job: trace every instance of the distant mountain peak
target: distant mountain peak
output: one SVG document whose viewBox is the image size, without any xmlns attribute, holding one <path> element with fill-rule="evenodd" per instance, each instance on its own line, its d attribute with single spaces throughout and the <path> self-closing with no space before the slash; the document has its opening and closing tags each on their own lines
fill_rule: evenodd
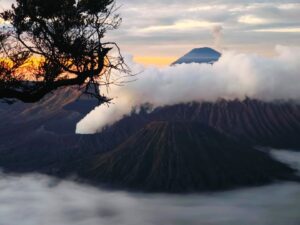
<svg viewBox="0 0 300 225">
<path fill-rule="evenodd" d="M 217 51 L 209 47 L 203 47 L 199 48 L 195 48 L 190 51 L 190 53 L 207 53 L 216 54 L 220 55 L 221 54 Z"/>
<path fill-rule="evenodd" d="M 172 65 L 181 64 L 200 63 L 205 63 L 212 64 L 219 60 L 220 56 L 221 58 L 221 53 L 211 48 L 207 47 L 203 47 L 201 48 L 195 48 L 173 63 L 172 64 Z"/>
</svg>

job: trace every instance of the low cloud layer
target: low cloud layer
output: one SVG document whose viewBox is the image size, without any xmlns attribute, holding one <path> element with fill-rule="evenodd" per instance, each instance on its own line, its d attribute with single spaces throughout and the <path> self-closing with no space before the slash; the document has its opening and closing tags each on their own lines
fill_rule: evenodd
<svg viewBox="0 0 300 225">
<path fill-rule="evenodd" d="M 300 218 L 299 212 L 300 204 L 300 191 L 299 184 L 289 183 L 284 183 L 262 187 L 211 194 L 187 195 L 174 195 L 131 194 L 124 192 L 112 192 L 99 189 L 66 181 L 59 182 L 55 179 L 40 175 L 20 176 L 10 176 L 0 175 L 0 225 L 95 225 L 164 225 L 185 224 L 194 225 L 203 224 L 222 225 L 226 224 L 235 225 L 242 225 L 264 224 L 281 225 L 285 224 L 294 225 L 299 224 Z M 298 162 L 299 167 L 300 154 L 295 152 L 278 151 L 275 156 L 291 163 Z"/>
<path fill-rule="evenodd" d="M 300 65 L 299 61 L 300 55 L 300 49 L 277 46 L 277 56 L 273 58 L 266 58 L 261 56 L 255 55 L 240 54 L 235 52 L 224 52 L 219 61 L 213 65 L 205 64 L 185 64 L 161 68 L 144 68 L 128 59 L 131 69 L 136 72 L 144 71 L 137 76 L 137 80 L 122 86 L 112 86 L 107 94 L 115 100 L 109 106 L 103 105 L 95 109 L 80 122 L 77 124 L 77 133 L 94 133 L 101 130 L 105 126 L 110 125 L 119 120 L 125 115 L 130 113 L 133 107 L 137 107 L 145 103 L 150 103 L 155 107 L 195 101 L 214 101 L 220 98 L 229 99 L 244 99 L 246 95 L 251 98 L 255 98 L 267 101 L 286 99 L 284 100 L 300 100 Z"/>
</svg>

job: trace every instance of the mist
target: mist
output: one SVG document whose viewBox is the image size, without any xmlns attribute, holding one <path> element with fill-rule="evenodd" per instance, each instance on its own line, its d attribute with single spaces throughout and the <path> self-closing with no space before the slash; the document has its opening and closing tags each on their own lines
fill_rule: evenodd
<svg viewBox="0 0 300 225">
<path fill-rule="evenodd" d="M 118 191 L 109 191 L 67 181 L 61 181 L 47 176 L 39 175 L 13 176 L 9 175 L 0 175 L 0 225 L 31 225 L 35 224 L 52 225 L 93 225 L 97 224 L 106 225 L 163 225 L 186 224 L 193 225 L 200 224 L 223 225 L 251 225 L 255 224 L 266 225 L 298 225 L 300 220 L 299 210 L 300 206 L 300 185 L 295 183 L 282 183 L 261 187 L 215 193 L 209 193 L 185 195 L 141 194 L 137 194 Z M 299 168 L 300 152 L 274 151 L 274 156 Z"/>
<path fill-rule="evenodd" d="M 112 104 L 98 107 L 90 113 L 81 121 L 77 125 L 76 133 L 89 134 L 99 132 L 105 127 L 112 124 L 131 112 L 133 107 L 138 107 L 145 103 L 150 103 L 155 107 L 195 101 L 215 101 L 221 98 L 226 99 L 244 99 L 246 96 L 266 101 L 281 100 L 300 100 L 300 48 L 292 47 L 276 46 L 277 55 L 270 58 L 253 54 L 244 54 L 232 51 L 224 51 L 219 61 L 212 65 L 208 64 L 184 64 L 159 68 L 152 67 L 147 68 L 133 62 L 131 57 L 127 57 L 127 62 L 134 73 L 142 72 L 135 77 L 127 79 L 137 80 L 121 86 L 115 85 L 111 85 L 106 94 L 113 99 Z"/>
</svg>

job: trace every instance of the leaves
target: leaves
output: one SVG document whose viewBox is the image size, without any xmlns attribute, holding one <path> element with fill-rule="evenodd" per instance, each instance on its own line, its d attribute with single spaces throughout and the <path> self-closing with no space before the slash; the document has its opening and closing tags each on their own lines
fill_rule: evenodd
<svg viewBox="0 0 300 225">
<path fill-rule="evenodd" d="M 48 93 L 60 87 L 72 85 L 78 85 L 87 87 L 91 85 L 99 86 L 102 81 L 109 83 L 110 73 L 113 69 L 128 73 L 129 71 L 124 63 L 123 58 L 116 43 L 108 42 L 103 44 L 102 39 L 108 30 L 117 29 L 121 21 L 120 17 L 115 12 L 115 7 L 114 0 L 53 0 L 49 1 L 41 0 L 16 0 L 16 4 L 12 5 L 12 9 L 4 11 L 0 15 L 3 19 L 9 21 L 13 25 L 8 32 L 1 28 L 0 37 L 0 57 L 11 60 L 13 66 L 7 70 L 0 71 L 0 98 L 16 98 L 28 102 L 33 102 L 38 100 Z M 31 80 L 34 76 L 37 80 L 28 82 L 28 70 L 24 71 L 24 65 L 28 64 L 31 57 L 35 57 L 41 59 L 41 63 L 37 69 L 31 71 Z M 120 56 L 109 60 L 108 52 L 113 47 L 117 47 Z M 96 92 L 99 99 L 103 99 L 100 93 Z M 109 61 L 110 63 L 105 65 L 104 61 Z M 101 79 L 104 75 L 105 79 Z"/>
</svg>

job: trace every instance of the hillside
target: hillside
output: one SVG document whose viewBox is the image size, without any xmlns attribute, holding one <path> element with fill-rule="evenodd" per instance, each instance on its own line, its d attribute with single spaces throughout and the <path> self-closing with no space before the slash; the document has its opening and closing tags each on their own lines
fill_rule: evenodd
<svg viewBox="0 0 300 225">
<path fill-rule="evenodd" d="M 98 151 L 98 139 L 95 135 L 85 136 L 75 134 L 76 124 L 90 111 L 97 105 L 97 101 L 85 96 L 81 96 L 81 92 L 75 88 L 61 89 L 47 96 L 39 102 L 34 104 L 26 104 L 19 102 L 12 105 L 0 104 L 0 115 L 1 119 L 0 126 L 0 167 L 12 172 L 43 172 L 52 174 L 56 174 L 65 163 L 72 160 L 88 156 Z"/>
<path fill-rule="evenodd" d="M 99 180 L 111 184 L 148 191 L 188 191 L 189 186 L 194 190 L 223 188 L 248 185 L 243 179 L 241 184 L 231 181 L 232 171 L 227 171 L 224 179 L 229 181 L 222 183 L 216 171 L 207 166 L 202 168 L 203 173 L 214 173 L 211 180 L 197 180 L 197 184 L 189 182 L 184 188 L 180 189 L 182 184 L 169 181 L 165 184 L 159 174 L 177 173 L 179 166 L 164 168 L 164 164 L 181 165 L 183 161 L 190 160 L 184 152 L 185 146 L 192 145 L 202 153 L 208 151 L 216 155 L 209 155 L 209 160 L 204 163 L 213 165 L 214 161 L 222 159 L 217 152 L 223 152 L 219 145 L 219 137 L 229 139 L 228 146 L 223 150 L 228 149 L 228 156 L 233 154 L 235 160 L 241 159 L 240 152 L 235 150 L 247 149 L 256 153 L 248 157 L 249 163 L 256 163 L 257 151 L 248 146 L 260 146 L 300 150 L 300 105 L 292 102 L 264 102 L 252 99 L 238 100 L 220 100 L 216 102 L 196 102 L 156 108 L 149 113 L 148 109 L 142 109 L 127 116 L 98 134 L 90 135 L 75 135 L 75 124 L 96 104 L 92 100 L 79 98 L 79 92 L 72 89 L 66 89 L 49 96 L 37 104 L 17 104 L 10 106 L 0 104 L 0 112 L 2 120 L 0 124 L 0 167 L 6 171 L 23 173 L 28 172 L 39 172 L 61 177 L 71 174 L 81 174 L 90 181 Z M 162 137 L 165 143 L 172 143 L 170 137 L 178 139 L 168 146 L 156 145 L 157 153 L 170 157 L 171 162 L 164 158 L 154 159 L 163 162 L 155 173 L 158 180 L 152 182 L 158 186 L 148 186 L 144 182 L 152 181 L 144 170 L 143 164 L 150 166 L 154 163 L 152 158 L 147 157 L 143 158 L 144 151 L 153 153 L 153 149 L 145 149 L 150 141 L 151 137 L 158 143 Z M 146 179 L 138 185 L 134 184 L 137 175 L 133 175 L 133 180 L 128 183 L 123 180 L 123 174 L 117 169 L 102 161 L 102 155 L 107 153 L 113 156 L 104 155 L 114 162 L 112 165 L 125 169 L 134 163 Z M 249 184 L 262 183 L 279 178 L 272 173 L 262 179 L 255 175 Z M 197 145 L 204 139 L 194 134 L 208 132 L 209 142 L 208 149 Z M 127 161 L 129 157 L 134 157 L 143 153 L 141 157 L 136 158 L 132 161 Z M 110 168 L 116 173 L 99 173 L 99 171 L 108 171 Z M 196 155 L 195 160 L 201 163 L 204 159 Z M 233 143 L 237 143 L 238 149 L 230 149 Z M 174 161 L 171 156 L 173 151 L 178 159 Z M 234 162 L 224 160 L 225 165 L 230 165 Z M 196 165 L 188 170 L 200 170 Z M 136 155 L 126 154 L 130 151 L 136 152 Z M 190 173 L 186 169 L 181 168 L 185 174 Z M 138 136 L 143 130 L 146 136 Z M 182 136 L 184 145 L 179 144 Z M 198 129 L 194 124 L 202 124 Z M 173 188 L 167 189 L 166 185 L 171 185 Z M 193 139 L 200 140 L 194 144 Z M 94 162 L 96 156 L 100 161 Z M 193 150 L 187 154 L 195 154 Z M 194 135 L 189 137 L 186 132 Z M 221 162 L 220 167 L 225 166 Z M 197 179 L 192 175 L 191 179 Z"/>
<path fill-rule="evenodd" d="M 86 169 L 82 176 L 91 180 L 106 184 L 110 186 L 156 192 L 184 192 L 197 191 L 218 190 L 241 186 L 258 185 L 281 179 L 291 179 L 293 176 L 293 171 L 286 166 L 271 159 L 267 154 L 251 148 L 239 142 L 234 141 L 227 136 L 203 124 L 195 122 L 154 122 L 149 124 L 113 150 L 92 160 L 92 164 L 85 163 Z"/>
<path fill-rule="evenodd" d="M 242 101 L 238 100 L 220 100 L 216 102 L 207 102 L 180 104 L 162 107 L 155 109 L 151 113 L 147 113 L 143 110 L 125 117 L 103 132 L 99 135 L 113 135 L 118 140 L 123 141 L 131 135 L 149 123 L 155 121 L 173 121 L 200 122 L 206 124 L 230 135 L 234 138 L 255 146 L 259 145 L 277 148 L 289 148 L 300 149 L 300 105 L 292 102 L 265 102 L 258 100 L 248 98 Z"/>
</svg>

